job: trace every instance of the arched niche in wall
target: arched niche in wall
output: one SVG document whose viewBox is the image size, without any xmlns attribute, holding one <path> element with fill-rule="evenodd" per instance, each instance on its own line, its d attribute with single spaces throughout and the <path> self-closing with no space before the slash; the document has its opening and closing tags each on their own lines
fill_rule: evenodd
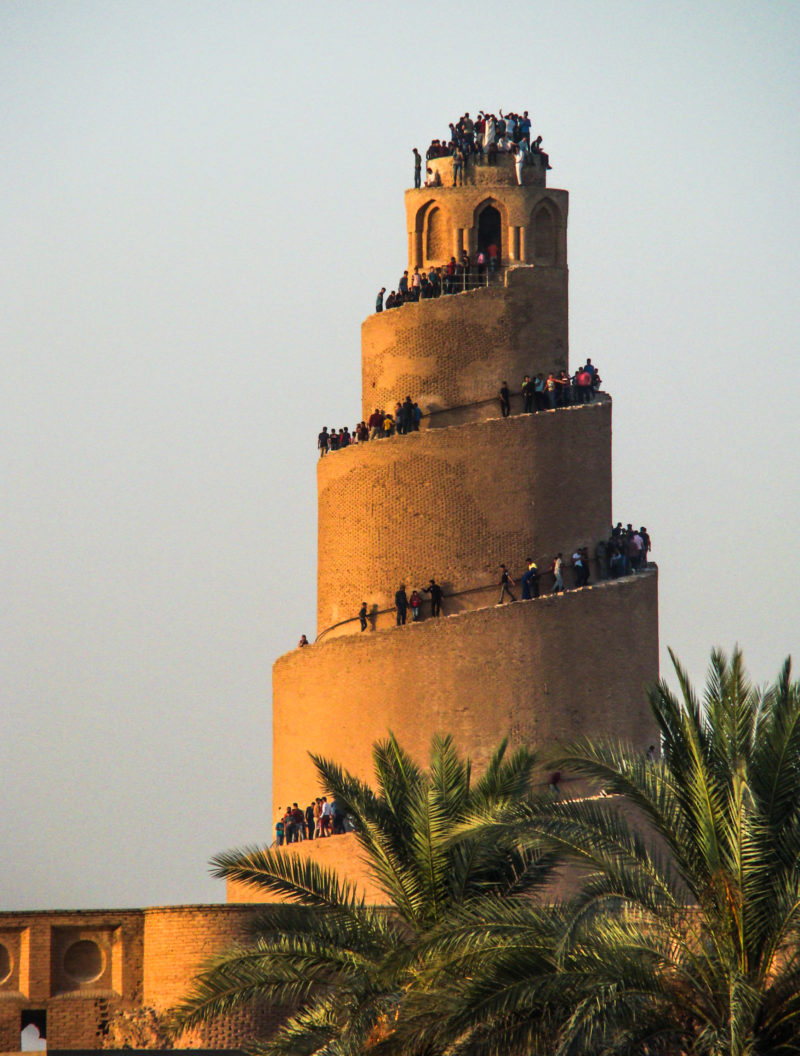
<svg viewBox="0 0 800 1056">
<path fill-rule="evenodd" d="M 558 265 L 558 233 L 560 216 L 557 206 L 549 199 L 544 199 L 535 206 L 531 216 L 532 250 L 532 263 L 539 265 Z"/>
<path fill-rule="evenodd" d="M 443 264 L 448 261 L 452 253 L 452 223 L 448 211 L 439 203 L 434 200 L 424 205 L 418 213 L 416 230 L 421 233 L 422 241 L 422 261 L 424 266 Z"/>
</svg>

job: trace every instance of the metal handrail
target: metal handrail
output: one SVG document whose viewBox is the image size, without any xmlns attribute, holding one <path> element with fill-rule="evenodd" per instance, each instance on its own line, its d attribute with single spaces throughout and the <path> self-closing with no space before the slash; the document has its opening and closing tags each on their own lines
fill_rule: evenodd
<svg viewBox="0 0 800 1056">
<path fill-rule="evenodd" d="M 479 289 L 487 288 L 493 284 L 494 280 L 499 278 L 505 266 L 498 263 L 495 269 L 491 269 L 487 262 L 484 273 L 478 272 L 476 262 L 471 262 L 469 272 L 461 270 L 453 276 L 441 275 L 441 286 L 438 292 L 428 297 L 421 296 L 416 300 L 404 300 L 401 304 L 388 307 L 384 306 L 381 311 L 373 314 L 381 314 L 386 311 L 390 311 L 396 308 L 401 308 L 408 304 L 415 304 L 462 292 L 469 292 Z M 411 280 L 414 276 L 409 276 L 409 287 L 413 286 Z M 462 269 L 462 264 L 457 263 L 457 268 Z M 441 265 L 442 270 L 448 265 Z"/>
</svg>

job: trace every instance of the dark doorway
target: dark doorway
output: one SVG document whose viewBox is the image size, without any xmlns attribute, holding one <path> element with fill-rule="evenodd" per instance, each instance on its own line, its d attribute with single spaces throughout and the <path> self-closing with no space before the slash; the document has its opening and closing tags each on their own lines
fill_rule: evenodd
<svg viewBox="0 0 800 1056">
<path fill-rule="evenodd" d="M 490 247 L 496 246 L 496 262 L 499 267 L 503 255 L 502 246 L 502 225 L 499 211 L 494 206 L 487 206 L 480 214 L 478 224 L 478 251 L 486 254 L 487 258 L 491 258 Z"/>
</svg>

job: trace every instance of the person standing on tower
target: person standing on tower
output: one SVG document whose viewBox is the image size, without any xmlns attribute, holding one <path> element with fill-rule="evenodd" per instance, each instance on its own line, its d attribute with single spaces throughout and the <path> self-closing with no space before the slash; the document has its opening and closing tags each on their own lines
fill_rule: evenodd
<svg viewBox="0 0 800 1056">
<path fill-rule="evenodd" d="M 423 588 L 424 592 L 431 594 L 431 614 L 434 618 L 440 616 L 443 593 L 441 588 L 436 582 L 434 578 L 431 578 L 428 587 Z"/>
<path fill-rule="evenodd" d="M 422 159 L 417 147 L 413 148 L 414 162 L 414 185 L 415 189 L 420 189 L 421 185 L 421 173 Z"/>
<path fill-rule="evenodd" d="M 552 570 L 554 577 L 554 583 L 552 593 L 564 592 L 563 571 L 563 554 L 559 552 L 553 562 Z"/>
<path fill-rule="evenodd" d="M 650 538 L 645 527 L 641 526 L 639 530 L 639 534 L 642 540 L 643 545 L 642 554 L 642 562 L 643 566 L 647 566 L 649 559 L 648 555 L 652 548 Z"/>
<path fill-rule="evenodd" d="M 463 186 L 463 182 L 464 154 L 459 145 L 456 145 L 453 155 L 453 187 L 459 186 Z"/>
<path fill-rule="evenodd" d="M 414 422 L 414 405 L 409 394 L 408 394 L 402 404 L 405 421 L 406 433 L 418 429 Z"/>
<path fill-rule="evenodd" d="M 528 569 L 522 577 L 521 581 L 522 585 L 522 600 L 528 600 L 539 597 L 538 574 L 538 567 L 532 558 L 527 558 Z"/>
<path fill-rule="evenodd" d="M 529 147 L 530 143 L 531 123 L 527 110 L 525 110 L 522 117 L 519 122 L 521 134 L 521 138 Z"/>
<path fill-rule="evenodd" d="M 382 312 L 384 308 L 383 300 L 385 292 L 386 292 L 385 287 L 382 287 L 377 296 L 376 301 L 375 309 L 376 313 Z"/>
<path fill-rule="evenodd" d="M 329 436 L 327 427 L 323 427 L 322 431 L 318 434 L 318 445 L 320 457 L 324 457 L 328 453 L 329 447 Z"/>
<path fill-rule="evenodd" d="M 522 150 L 518 146 L 515 147 L 514 160 L 517 182 L 518 186 L 522 186 L 523 180 L 523 170 L 525 158 Z"/>
<path fill-rule="evenodd" d="M 525 413 L 531 413 L 533 406 L 534 388 L 530 376 L 525 374 L 521 388 L 524 400 L 524 409 Z"/>
<path fill-rule="evenodd" d="M 501 563 L 500 567 L 502 571 L 500 584 L 501 588 L 501 592 L 498 604 L 502 606 L 506 592 L 508 594 L 512 601 L 516 601 L 516 597 L 509 587 L 515 585 L 515 582 L 510 576 L 505 565 Z"/>
<path fill-rule="evenodd" d="M 359 613 L 359 619 L 361 627 L 361 632 L 364 632 L 367 628 L 367 605 L 366 601 L 363 601 L 360 608 Z"/>
<path fill-rule="evenodd" d="M 470 152 L 472 152 L 474 141 L 474 135 L 475 125 L 467 111 L 462 119 L 461 124 L 464 140 Z"/>
<path fill-rule="evenodd" d="M 406 624 L 407 611 L 408 607 L 408 599 L 404 584 L 401 584 L 395 595 L 396 623 L 398 626 Z"/>
</svg>

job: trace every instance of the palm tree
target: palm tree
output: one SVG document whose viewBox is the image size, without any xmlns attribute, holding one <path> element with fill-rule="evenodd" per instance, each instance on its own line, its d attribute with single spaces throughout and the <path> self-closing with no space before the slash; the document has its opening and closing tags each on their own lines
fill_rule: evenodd
<svg viewBox="0 0 800 1056">
<path fill-rule="evenodd" d="M 550 1032 L 550 1052 L 561 1055 L 687 1053 L 705 1056 L 777 1056 L 800 1053 L 800 683 L 791 682 L 788 660 L 774 684 L 762 691 L 749 684 L 738 649 L 730 659 L 713 652 L 704 698 L 699 700 L 684 671 L 672 655 L 681 693 L 679 698 L 661 681 L 648 695 L 661 735 L 661 759 L 650 760 L 620 744 L 597 744 L 586 738 L 564 750 L 552 763 L 595 782 L 608 795 L 552 803 L 549 810 L 527 803 L 501 821 L 485 816 L 464 829 L 462 835 L 541 841 L 579 866 L 584 876 L 579 894 L 565 905 L 552 907 L 550 938 L 546 937 L 547 914 L 533 906 L 488 899 L 456 910 L 428 942 L 427 988 L 418 982 L 408 997 L 409 1040 L 434 1039 L 438 1047 L 472 1054 L 531 1053 Z M 549 972 L 549 949 L 557 950 L 557 976 Z"/>
<path fill-rule="evenodd" d="M 429 770 L 423 772 L 392 737 L 373 746 L 376 790 L 325 759 L 313 757 L 324 787 L 354 819 L 358 844 L 372 876 L 386 896 L 385 907 L 368 906 L 353 884 L 302 856 L 253 848 L 221 854 L 213 860 L 214 875 L 254 885 L 287 901 L 265 907 L 254 921 L 252 942 L 220 956 L 198 976 L 193 991 L 176 1013 L 176 1026 L 189 1027 L 248 1005 L 288 1006 L 295 1010 L 271 1039 L 262 1043 L 260 1050 L 273 1056 L 359 1053 L 374 1047 L 390 1047 L 402 999 L 416 974 L 418 949 L 430 932 L 450 914 L 480 898 L 530 893 L 548 881 L 554 856 L 495 835 L 451 840 L 452 831 L 467 818 L 485 812 L 503 813 L 531 800 L 533 753 L 521 747 L 506 759 L 506 741 L 499 746 L 481 777 L 473 782 L 470 761 L 461 759 L 449 737 L 434 737 Z"/>
</svg>

